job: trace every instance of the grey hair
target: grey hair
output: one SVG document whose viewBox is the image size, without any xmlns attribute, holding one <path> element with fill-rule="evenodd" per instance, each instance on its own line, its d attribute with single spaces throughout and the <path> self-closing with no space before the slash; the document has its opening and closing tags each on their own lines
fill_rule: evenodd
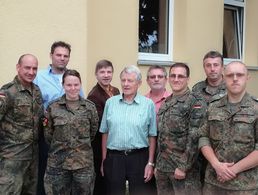
<svg viewBox="0 0 258 195">
<path fill-rule="evenodd" d="M 135 73 L 136 74 L 136 78 L 139 82 L 140 81 L 142 80 L 142 76 L 140 70 L 137 66 L 133 65 L 131 65 L 126 67 L 121 71 L 120 75 L 120 79 L 123 73 L 129 73 L 129 74 L 131 73 Z"/>
<path fill-rule="evenodd" d="M 147 78 L 148 78 L 151 71 L 155 69 L 157 69 L 162 70 L 165 77 L 167 77 L 167 72 L 164 66 L 156 65 L 152 65 L 154 66 L 150 66 L 147 72 Z"/>
</svg>

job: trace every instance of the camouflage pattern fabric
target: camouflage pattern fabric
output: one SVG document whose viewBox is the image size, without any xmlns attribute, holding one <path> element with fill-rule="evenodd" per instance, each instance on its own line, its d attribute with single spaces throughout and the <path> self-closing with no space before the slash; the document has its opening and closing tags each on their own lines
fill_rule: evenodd
<svg viewBox="0 0 258 195">
<path fill-rule="evenodd" d="M 60 170 L 60 174 L 53 174 L 51 168 L 57 168 L 64 171 L 73 170 L 75 172 L 80 169 L 89 170 L 84 177 L 94 179 L 94 174 L 93 153 L 91 143 L 98 129 L 98 114 L 94 104 L 88 100 L 80 98 L 79 103 L 79 107 L 76 109 L 70 109 L 64 95 L 60 98 L 49 105 L 46 115 L 47 120 L 46 125 L 44 130 L 47 143 L 50 144 L 47 166 L 45 185 L 48 189 L 54 186 L 55 181 L 64 181 Z M 92 181 L 84 180 L 83 186 Z M 60 187 L 66 185 L 65 183 L 59 183 Z M 70 187 L 74 181 L 72 181 L 69 183 Z"/>
<path fill-rule="evenodd" d="M 161 107 L 158 113 L 158 128 L 159 132 L 158 141 L 158 153 L 156 165 L 156 169 L 161 172 L 173 173 L 176 168 L 186 172 L 186 175 L 192 175 L 192 177 L 186 177 L 187 180 L 196 184 L 192 186 L 199 186 L 200 182 L 198 178 L 199 178 L 198 169 L 196 165 L 196 159 L 198 155 L 198 129 L 205 115 L 206 105 L 202 99 L 192 94 L 189 89 L 181 96 L 169 96 Z M 155 178 L 157 179 L 158 189 L 159 190 L 159 178 Z M 193 177 L 193 171 L 196 174 Z M 181 181 L 186 183 L 187 181 Z M 160 184 L 160 185 L 162 189 L 162 184 Z"/>
<path fill-rule="evenodd" d="M 226 93 L 226 87 L 224 82 L 217 87 L 215 87 L 215 88 L 208 85 L 208 83 L 207 78 L 206 80 L 198 82 L 193 86 L 192 91 L 193 93 L 197 94 L 203 98 L 207 104 L 208 106 L 210 102 L 220 98 L 224 96 Z M 204 182 L 206 167 L 208 163 L 208 162 L 204 156 L 203 157 L 202 153 L 199 153 L 198 159 L 198 163 L 200 168 L 200 177 L 202 185 L 204 185 Z"/>
<path fill-rule="evenodd" d="M 215 154 L 219 161 L 224 162 L 238 162 L 254 150 L 258 150 L 258 99 L 252 98 L 247 92 L 239 104 L 234 106 L 237 109 L 232 109 L 228 101 L 226 96 L 211 103 L 208 109 L 207 115 L 207 119 L 200 129 L 200 134 L 199 147 L 206 145 L 210 145 L 213 149 Z M 258 189 L 258 167 L 253 168 L 243 172 L 239 173 L 235 179 L 222 183 L 217 180 L 217 176 L 215 171 L 209 163 L 206 170 L 205 182 L 219 187 L 224 189 L 233 190 L 245 190 Z"/>
<path fill-rule="evenodd" d="M 3 86 L 0 91 L 0 166 L 0 194 L 36 194 L 38 155 L 38 136 L 41 120 L 43 117 L 43 102 L 39 88 L 34 83 L 30 89 L 24 88 L 16 76 L 13 81 Z"/>
<path fill-rule="evenodd" d="M 192 88 L 192 92 L 199 95 L 200 96 L 204 99 L 207 104 L 208 104 L 212 101 L 217 100 L 215 99 L 220 99 L 222 97 L 226 94 L 226 88 L 225 83 L 223 83 L 217 87 L 215 88 L 210 87 L 208 84 L 207 80 L 203 81 L 201 81 L 195 84 Z"/>
<path fill-rule="evenodd" d="M 198 170 L 189 171 L 186 175 L 186 178 L 182 180 L 178 180 L 174 178 L 174 172 L 164 172 L 157 170 L 156 171 L 155 176 L 156 180 L 156 184 L 158 189 L 158 195 L 168 195 L 166 194 L 173 195 L 191 195 L 189 194 L 197 195 L 201 195 L 201 185 L 199 181 L 199 174 Z"/>
<path fill-rule="evenodd" d="M 227 190 L 220 188 L 216 186 L 205 183 L 203 190 L 203 194 L 206 195 L 258 195 L 258 190 L 256 189 L 252 190 L 248 190 L 242 191 L 244 190 Z"/>
<path fill-rule="evenodd" d="M 89 170 L 88 168 L 84 168 L 75 170 L 66 170 L 59 168 L 47 167 L 47 168 L 44 180 L 45 186 L 45 190 L 47 195 L 54 195 L 58 194 L 67 195 L 89 195 L 93 194 L 94 184 L 95 178 L 95 174 L 93 170 Z"/>
</svg>

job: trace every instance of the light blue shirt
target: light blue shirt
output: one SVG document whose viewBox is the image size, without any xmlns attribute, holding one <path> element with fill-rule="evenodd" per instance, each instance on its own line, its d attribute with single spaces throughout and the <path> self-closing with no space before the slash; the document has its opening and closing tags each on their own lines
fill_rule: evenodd
<svg viewBox="0 0 258 195">
<path fill-rule="evenodd" d="M 33 82 L 37 85 L 38 85 L 41 91 L 43 98 L 44 108 L 46 109 L 50 102 L 60 97 L 64 94 L 64 90 L 62 84 L 62 78 L 63 74 L 53 74 L 52 71 L 50 64 L 47 69 L 42 70 L 38 71 L 37 75 Z M 84 96 L 82 90 L 81 89 L 80 94 L 83 98 Z"/>
<path fill-rule="evenodd" d="M 156 118 L 155 109 L 154 103 L 149 99 L 139 94 L 136 95 L 133 102 L 129 104 L 123 100 L 123 96 L 121 95 L 114 96 L 108 99 L 106 103 L 100 128 L 100 132 L 104 133 L 108 133 L 107 144 L 107 149 L 120 150 L 124 150 L 142 148 L 149 146 L 148 137 L 151 136 L 157 136 Z"/>
</svg>

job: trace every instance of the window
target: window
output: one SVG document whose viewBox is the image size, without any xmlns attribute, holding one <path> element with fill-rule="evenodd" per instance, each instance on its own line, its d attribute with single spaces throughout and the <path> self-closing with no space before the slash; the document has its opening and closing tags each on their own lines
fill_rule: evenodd
<svg viewBox="0 0 258 195">
<path fill-rule="evenodd" d="M 150 60 L 159 61 L 172 61 L 172 30 L 173 22 L 172 17 L 173 13 L 172 12 L 172 8 L 174 0 L 139 0 L 139 40 L 138 44 L 139 60 L 145 60 L 152 61 Z"/>
<path fill-rule="evenodd" d="M 223 57 L 226 58 L 226 61 L 235 60 L 240 60 L 242 59 L 243 47 L 243 40 L 244 18 L 244 9 L 245 5 L 244 0 L 224 0 L 224 18 L 223 39 Z"/>
</svg>

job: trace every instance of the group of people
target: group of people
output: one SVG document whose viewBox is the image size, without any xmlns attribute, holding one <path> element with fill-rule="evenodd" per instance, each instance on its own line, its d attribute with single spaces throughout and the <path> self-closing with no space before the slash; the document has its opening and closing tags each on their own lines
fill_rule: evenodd
<svg viewBox="0 0 258 195">
<path fill-rule="evenodd" d="M 210 51 L 203 57 L 203 66 L 207 79 L 194 85 L 191 91 L 188 85 L 190 77 L 190 69 L 186 63 L 175 63 L 170 66 L 168 73 L 163 66 L 149 66 L 146 80 L 151 90 L 144 96 L 137 91 L 142 83 L 142 76 L 138 67 L 133 65 L 125 67 L 120 74 L 121 90 L 111 85 L 114 69 L 111 61 L 103 60 L 96 63 L 95 74 L 97 82 L 86 98 L 83 93 L 80 74 L 75 70 L 67 69 L 71 51 L 71 45 L 61 41 L 52 44 L 50 55 L 52 62 L 47 69 L 38 71 L 38 60 L 33 54 L 25 54 L 20 57 L 16 66 L 17 74 L 13 81 L 3 86 L 0 91 L 0 194 L 67 194 L 124 195 L 127 190 L 133 195 L 156 194 L 160 195 L 173 194 L 184 195 L 191 194 L 224 195 L 258 194 L 258 100 L 245 91 L 249 76 L 245 63 L 233 61 L 224 67 L 222 55 L 216 51 Z M 165 89 L 168 81 L 172 91 Z"/>
</svg>

